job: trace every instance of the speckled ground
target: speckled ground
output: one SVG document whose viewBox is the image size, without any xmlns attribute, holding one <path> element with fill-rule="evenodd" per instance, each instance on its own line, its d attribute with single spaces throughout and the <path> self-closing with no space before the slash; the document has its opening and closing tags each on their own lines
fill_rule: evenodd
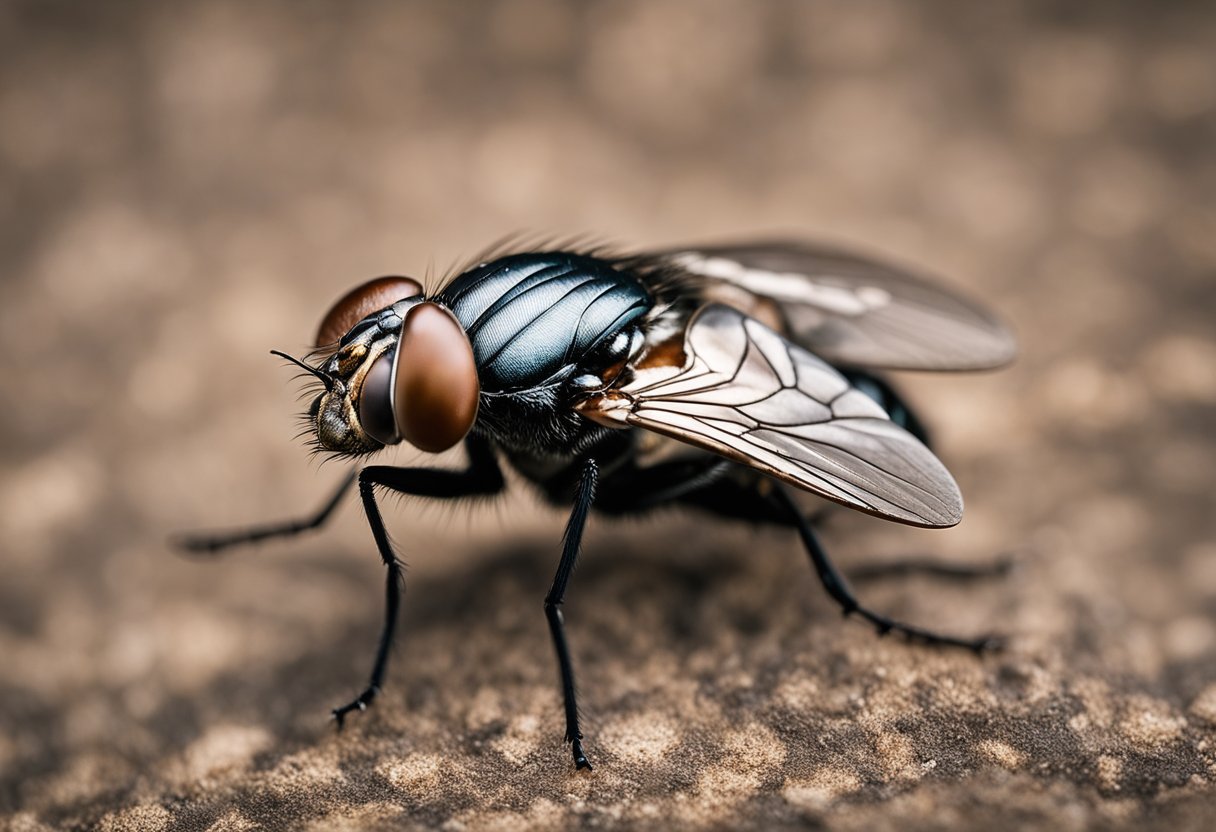
<svg viewBox="0 0 1216 832">
<path fill-rule="evenodd" d="M 1204 3 L 519 3 L 7 3 L 0 7 L 0 669 L 0 828 L 218 830 L 318 828 L 564 829 L 569 827 L 924 829 L 1210 828 L 1216 817 L 1216 418 L 1216 11 Z M 899 379 L 931 424 L 968 500 L 967 519 L 951 532 L 915 531 L 840 511 L 823 532 L 846 569 L 922 552 L 977 563 L 1012 550 L 1020 566 L 1010 577 L 963 586 L 920 577 L 859 582 L 868 603 L 910 620 L 959 632 L 1006 631 L 1011 649 L 986 659 L 904 645 L 842 620 L 816 584 L 794 538 L 673 512 L 631 524 L 594 523 L 566 605 L 595 772 L 575 774 L 561 740 L 561 710 L 542 608 L 563 520 L 520 489 L 495 508 L 395 507 L 389 520 L 411 566 L 399 644 L 383 699 L 339 736 L 325 720 L 366 678 L 383 595 L 376 554 L 352 504 L 324 534 L 207 564 L 177 558 L 163 543 L 172 530 L 280 517 L 318 504 L 342 472 L 310 462 L 297 442 L 290 376 L 265 351 L 303 349 L 325 305 L 356 281 L 382 272 L 435 270 L 518 228 L 648 245 L 782 232 L 857 244 L 938 270 L 1012 320 L 1025 353 L 1002 374 Z"/>
</svg>

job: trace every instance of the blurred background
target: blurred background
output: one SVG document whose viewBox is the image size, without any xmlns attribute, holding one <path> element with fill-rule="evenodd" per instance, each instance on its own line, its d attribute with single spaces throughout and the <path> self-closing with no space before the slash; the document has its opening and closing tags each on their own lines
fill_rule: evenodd
<svg viewBox="0 0 1216 832">
<path fill-rule="evenodd" d="M 0 817 L 13 828 L 216 829 L 400 825 L 547 828 L 575 823 L 898 828 L 1038 822 L 1060 827 L 1204 823 L 1216 770 L 1216 440 L 1216 10 L 1209 3 L 713 2 L 3 3 L 0 17 Z M 352 698 L 366 678 L 381 614 L 381 568 L 354 504 L 325 533 L 204 564 L 177 557 L 164 543 L 172 531 L 285 517 L 318 506 L 344 469 L 311 461 L 296 434 L 295 385 L 269 348 L 303 353 L 328 305 L 355 283 L 380 273 L 435 274 L 514 231 L 587 235 L 631 247 L 783 235 L 855 246 L 928 269 L 1009 319 L 1023 344 L 1019 363 L 1000 374 L 898 378 L 929 424 L 968 501 L 967 519 L 951 532 L 923 532 L 839 513 L 824 534 L 846 568 L 922 551 L 979 563 L 1011 549 L 1022 565 L 1011 578 L 964 588 L 918 578 L 858 585 L 872 606 L 943 630 L 1010 632 L 1010 652 L 983 660 L 884 641 L 837 616 L 791 538 L 670 512 L 640 523 L 593 525 L 567 604 L 595 775 L 574 776 L 561 740 L 560 703 L 541 609 L 563 520 L 520 488 L 496 509 L 393 507 L 389 523 L 411 566 L 401 639 L 384 697 L 341 736 L 324 723 L 328 708 Z"/>
</svg>

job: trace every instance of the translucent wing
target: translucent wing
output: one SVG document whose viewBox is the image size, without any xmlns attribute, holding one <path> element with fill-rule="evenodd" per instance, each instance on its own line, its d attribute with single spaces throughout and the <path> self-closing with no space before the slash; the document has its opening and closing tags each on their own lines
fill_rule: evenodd
<svg viewBox="0 0 1216 832">
<path fill-rule="evenodd" d="M 975 370 L 996 367 L 1011 361 L 1016 352 L 1015 340 L 1003 324 L 979 306 L 904 270 L 851 254 L 794 243 L 760 243 L 747 245 L 684 249 L 658 255 L 686 271 L 704 278 L 704 299 L 724 303 L 770 323 L 790 339 L 832 362 L 860 367 L 929 370 Z"/>
<path fill-rule="evenodd" d="M 731 458 L 785 482 L 856 509 L 911 525 L 935 527 L 955 525 L 961 518 L 963 500 L 952 477 L 937 458 L 909 433 L 892 422 L 873 400 L 854 388 L 832 366 L 733 308 L 713 303 L 697 311 L 682 336 L 645 354 L 625 382 L 579 404 L 581 413 L 608 425 L 642 427 Z"/>
</svg>

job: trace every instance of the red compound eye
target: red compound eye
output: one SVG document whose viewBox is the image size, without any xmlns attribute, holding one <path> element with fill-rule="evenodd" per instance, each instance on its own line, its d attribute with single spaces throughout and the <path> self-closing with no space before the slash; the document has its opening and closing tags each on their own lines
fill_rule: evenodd
<svg viewBox="0 0 1216 832">
<path fill-rule="evenodd" d="M 398 276 L 386 276 L 371 280 L 351 290 L 335 303 L 324 318 L 318 330 L 315 345 L 319 347 L 329 346 L 338 342 L 356 323 L 375 311 L 383 309 L 402 299 L 423 294 L 423 287 L 414 279 Z"/>
<path fill-rule="evenodd" d="M 451 312 L 435 303 L 423 302 L 411 308 L 405 315 L 393 373 L 393 411 L 399 436 L 423 451 L 437 453 L 453 447 L 467 434 L 476 419 L 480 389 L 476 364 L 467 334 Z"/>
</svg>

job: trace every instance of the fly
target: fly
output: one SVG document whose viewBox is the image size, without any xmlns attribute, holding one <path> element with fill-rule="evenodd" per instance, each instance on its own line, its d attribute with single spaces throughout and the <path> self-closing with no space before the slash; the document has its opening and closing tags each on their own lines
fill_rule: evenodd
<svg viewBox="0 0 1216 832">
<path fill-rule="evenodd" d="M 572 508 L 544 609 L 556 654 L 565 708 L 565 736 L 578 769 L 591 767 L 583 747 L 572 662 L 560 612 L 590 510 L 619 517 L 675 503 L 734 518 L 795 528 L 827 593 L 847 614 L 857 614 L 883 633 L 895 631 L 920 641 L 983 650 L 996 640 L 945 635 L 896 621 L 859 603 L 790 493 L 800 490 L 888 520 L 923 527 L 950 527 L 960 521 L 964 504 L 954 479 L 932 452 L 920 421 L 876 369 L 971 370 L 998 367 L 1014 358 L 1016 344 L 1006 328 L 982 308 L 900 268 L 844 252 L 781 242 L 679 249 L 620 257 L 561 249 L 488 255 L 431 294 L 410 277 L 379 277 L 347 293 L 325 315 L 316 337 L 316 366 L 289 357 L 322 383 L 305 419 L 318 447 L 333 454 L 360 459 L 402 441 L 435 454 L 463 444 L 468 462 L 462 470 L 366 464 L 350 475 L 319 513 L 301 520 L 227 534 L 186 537 L 184 547 L 205 552 L 320 527 L 355 483 L 387 577 L 385 619 L 368 686 L 353 700 L 332 711 L 340 727 L 349 712 L 366 709 L 382 689 L 399 608 L 403 567 L 385 529 L 377 499 L 378 489 L 445 500 L 494 495 L 504 489 L 503 462 L 514 468 L 552 503 Z"/>
</svg>

